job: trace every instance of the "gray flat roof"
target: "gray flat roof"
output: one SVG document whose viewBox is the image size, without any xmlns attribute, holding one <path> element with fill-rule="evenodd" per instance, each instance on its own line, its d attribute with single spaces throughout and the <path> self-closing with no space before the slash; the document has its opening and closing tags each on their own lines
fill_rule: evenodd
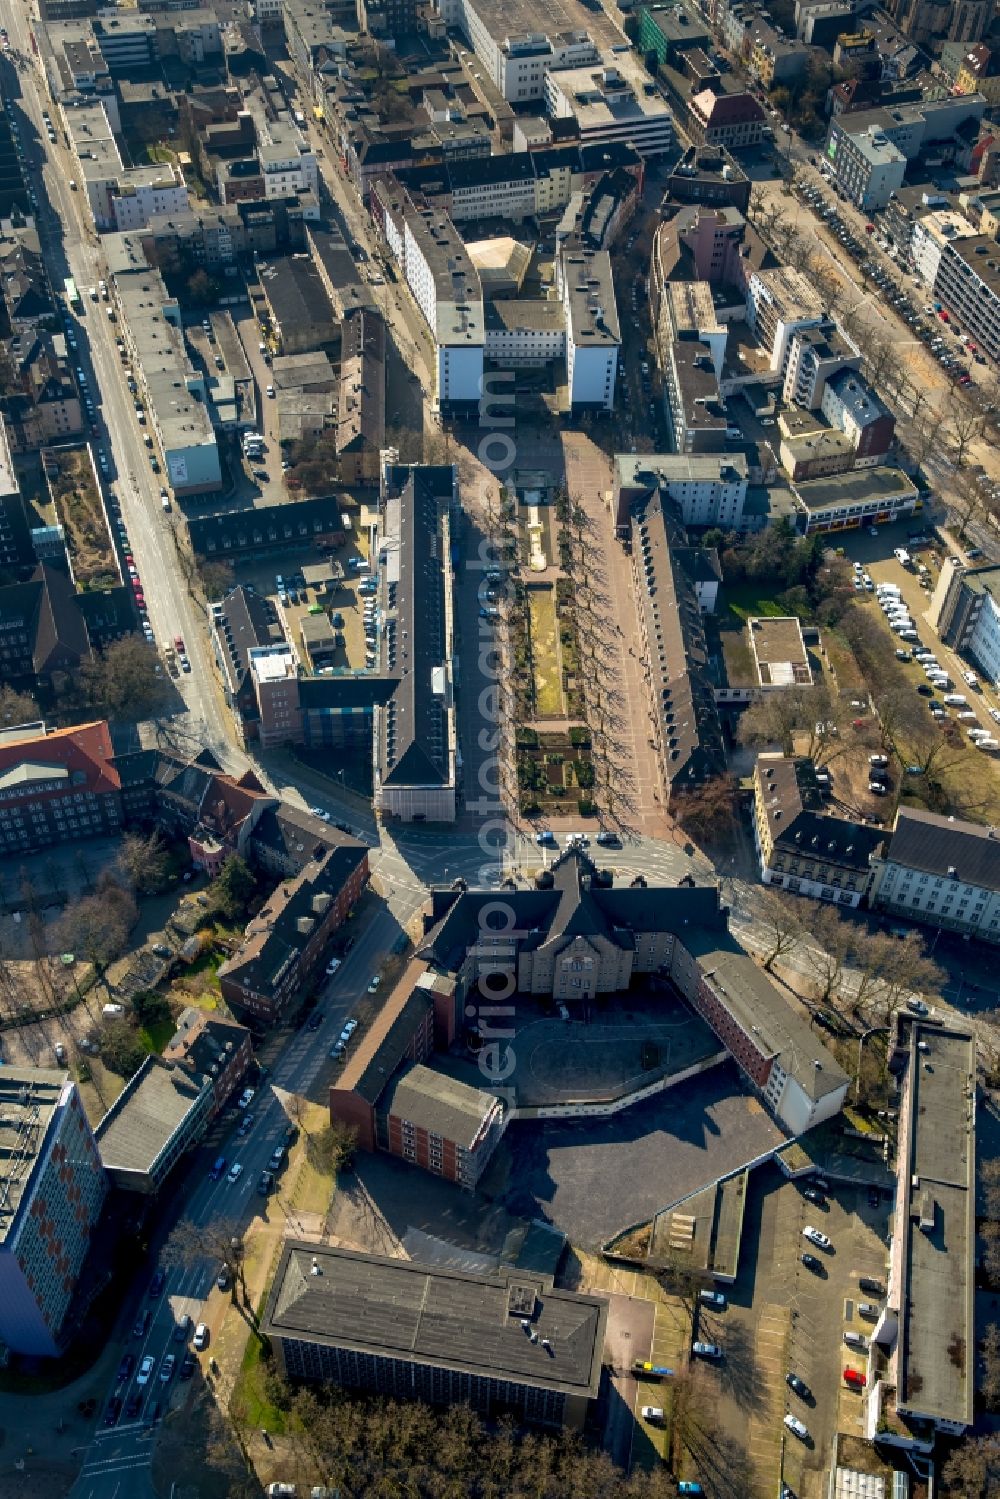
<svg viewBox="0 0 1000 1499">
<path fill-rule="evenodd" d="M 793 486 L 802 503 L 811 511 L 863 503 L 870 500 L 892 500 L 917 495 L 917 490 L 913 483 L 901 470 L 884 465 L 866 469 L 850 471 L 800 483 Z"/>
<path fill-rule="evenodd" d="M 265 1313 L 262 1330 L 271 1338 L 289 1338 L 417 1364 L 437 1366 L 593 1398 L 599 1389 L 608 1305 L 603 1298 L 554 1288 L 548 1277 L 505 1266 L 493 1277 L 291 1240 L 285 1243 Z M 521 1324 L 522 1317 L 529 1317 L 538 1341 L 531 1341 Z M 314 1260 L 320 1273 L 312 1274 Z"/>
<path fill-rule="evenodd" d="M 41 1156 L 58 1107 L 69 1084 L 67 1073 L 63 1069 L 13 1068 L 5 1066 L 0 1069 L 0 1244 L 5 1241 L 15 1220 L 27 1185 Z"/>
<path fill-rule="evenodd" d="M 202 1090 L 180 1068 L 162 1063 L 159 1058 L 150 1057 L 99 1124 L 95 1132 L 102 1160 L 107 1169 L 149 1173 L 175 1133 L 179 1130 L 198 1101 Z"/>
<path fill-rule="evenodd" d="M 939 1420 L 968 1424 L 973 1420 L 974 1346 L 973 1289 L 976 1050 L 975 1036 L 913 1021 L 910 1025 L 909 1086 L 907 1096 L 909 1155 L 902 1151 L 897 1170 L 896 1230 L 905 1236 L 898 1299 L 901 1318 L 898 1404 Z M 933 1227 L 921 1229 L 920 1218 L 929 1212 L 933 1203 Z"/>
</svg>

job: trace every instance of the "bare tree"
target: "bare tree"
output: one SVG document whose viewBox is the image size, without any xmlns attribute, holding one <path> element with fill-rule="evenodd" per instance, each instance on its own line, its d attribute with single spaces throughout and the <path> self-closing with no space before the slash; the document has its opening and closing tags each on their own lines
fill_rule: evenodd
<svg viewBox="0 0 1000 1499">
<path fill-rule="evenodd" d="M 834 905 L 820 902 L 808 902 L 808 911 L 804 919 L 804 928 L 810 935 L 810 940 L 803 949 L 808 965 L 819 988 L 818 997 L 822 1003 L 837 1003 L 842 996 L 854 944 L 854 932 L 852 926 L 844 920 Z"/>
<path fill-rule="evenodd" d="M 124 833 L 115 862 L 120 872 L 132 887 L 144 893 L 159 890 L 165 881 L 168 867 L 168 855 L 159 833 L 155 830 L 147 835 L 131 831 Z"/>
<path fill-rule="evenodd" d="M 161 1256 L 164 1264 L 182 1266 L 188 1268 L 202 1265 L 206 1260 L 224 1269 L 228 1275 L 231 1303 L 236 1306 L 241 1295 L 244 1306 L 250 1306 L 244 1271 L 245 1245 L 242 1227 L 238 1219 L 221 1217 L 205 1223 L 199 1223 L 187 1218 L 180 1220 L 171 1233 Z"/>
<path fill-rule="evenodd" d="M 996 1499 L 1000 1491 L 1000 1435 L 991 1434 L 980 1437 L 965 1437 L 942 1466 L 941 1475 L 948 1492 L 965 1499 Z"/>
<path fill-rule="evenodd" d="M 910 931 L 902 940 L 886 934 L 860 931 L 854 958 L 860 971 L 860 978 L 854 1001 L 854 1009 L 869 1024 L 889 1025 L 893 1014 L 909 996 L 937 992 L 946 979 L 945 971 L 927 955 L 924 939 L 917 931 Z"/>
<path fill-rule="evenodd" d="M 805 933 L 802 921 L 802 910 L 797 898 L 772 886 L 764 886 L 757 894 L 754 907 L 754 915 L 766 937 L 767 951 L 763 963 L 765 971 L 771 972 L 775 962 L 799 946 Z"/>
<path fill-rule="evenodd" d="M 980 1391 L 985 1408 L 993 1414 L 1000 1410 L 1000 1325 L 992 1321 L 987 1326 L 979 1345 L 981 1364 Z"/>
<path fill-rule="evenodd" d="M 947 428 L 957 470 L 962 470 L 968 448 L 983 437 L 985 429 L 986 415 L 982 409 L 962 394 L 955 394 L 948 417 Z"/>
<path fill-rule="evenodd" d="M 61 950 L 81 955 L 92 965 L 99 980 L 107 984 L 105 975 L 108 965 L 124 952 L 131 931 L 139 915 L 133 897 L 110 879 L 93 895 L 83 897 L 67 908 L 57 927 Z"/>
</svg>

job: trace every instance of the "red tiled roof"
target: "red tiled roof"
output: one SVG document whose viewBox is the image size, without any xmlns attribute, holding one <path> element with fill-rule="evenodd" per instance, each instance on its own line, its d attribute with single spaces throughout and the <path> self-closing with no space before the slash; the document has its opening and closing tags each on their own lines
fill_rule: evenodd
<svg viewBox="0 0 1000 1499">
<path fill-rule="evenodd" d="M 112 762 L 114 753 L 107 721 L 100 721 L 6 743 L 0 743 L 0 776 L 24 763 L 46 764 L 64 768 L 70 772 L 79 771 L 86 776 L 85 790 L 97 793 L 108 793 L 120 790 L 120 778 Z M 67 790 L 80 791 L 83 782 L 74 787 L 67 786 Z"/>
</svg>

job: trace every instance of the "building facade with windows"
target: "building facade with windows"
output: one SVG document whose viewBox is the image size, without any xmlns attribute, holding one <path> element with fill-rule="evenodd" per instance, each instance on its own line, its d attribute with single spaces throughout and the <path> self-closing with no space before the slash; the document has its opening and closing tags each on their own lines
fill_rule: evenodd
<svg viewBox="0 0 1000 1499">
<path fill-rule="evenodd" d="M 0 1069 L 0 1342 L 10 1351 L 34 1357 L 57 1357 L 74 1329 L 73 1299 L 107 1192 L 107 1183 L 101 1159 L 75 1084 L 64 1071 L 6 1066 Z"/>
<path fill-rule="evenodd" d="M 872 907 L 915 922 L 955 932 L 994 944 L 1000 943 L 1000 832 L 994 828 L 953 819 L 914 808 L 900 808 L 887 849 L 873 860 Z"/>
<path fill-rule="evenodd" d="M 931 602 L 930 618 L 941 640 L 968 658 L 995 687 L 1000 683 L 1000 567 L 992 566 L 969 568 L 948 558 L 943 565 Z"/>
<path fill-rule="evenodd" d="M 817 770 L 810 759 L 787 757 L 777 752 L 758 755 L 754 770 L 754 838 L 763 882 L 808 897 L 857 908 L 867 893 L 872 881 L 872 860 L 884 847 L 887 837 L 879 830 L 829 813 L 830 774 Z"/>
</svg>

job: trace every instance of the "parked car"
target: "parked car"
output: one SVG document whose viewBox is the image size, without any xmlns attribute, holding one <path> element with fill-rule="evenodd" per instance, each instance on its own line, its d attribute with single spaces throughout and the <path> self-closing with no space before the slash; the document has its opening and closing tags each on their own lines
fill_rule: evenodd
<svg viewBox="0 0 1000 1499">
<path fill-rule="evenodd" d="M 176 1364 L 176 1356 L 172 1353 L 166 1355 L 162 1361 L 159 1373 L 159 1380 L 165 1384 L 169 1382 L 173 1376 Z"/>
<path fill-rule="evenodd" d="M 811 1226 L 806 1226 L 802 1231 L 802 1235 L 811 1243 L 820 1248 L 827 1249 L 831 1248 L 831 1241 L 829 1237 L 820 1231 Z"/>
<path fill-rule="evenodd" d="M 155 1272 L 149 1287 L 148 1294 L 151 1299 L 156 1299 L 162 1294 L 166 1281 L 166 1273 L 162 1268 L 158 1268 Z"/>
<path fill-rule="evenodd" d="M 692 1353 L 699 1357 L 715 1361 L 721 1360 L 723 1356 L 721 1347 L 714 1343 L 699 1341 L 692 1343 Z"/>
<path fill-rule="evenodd" d="M 808 1429 L 804 1423 L 792 1414 L 788 1412 L 783 1419 L 784 1425 L 801 1440 L 806 1441 L 809 1435 Z"/>
<path fill-rule="evenodd" d="M 801 1398 L 805 1400 L 811 1400 L 812 1394 L 810 1387 L 796 1374 L 790 1371 L 785 1376 L 786 1382 L 791 1389 Z"/>
<path fill-rule="evenodd" d="M 140 1386 L 145 1386 L 150 1380 L 156 1361 L 154 1355 L 148 1355 L 143 1358 L 136 1377 L 136 1383 Z"/>
<path fill-rule="evenodd" d="M 727 1297 L 722 1293 L 714 1290 L 706 1289 L 702 1289 L 698 1294 L 698 1299 L 701 1304 L 713 1307 L 717 1309 L 725 1309 L 727 1305 Z"/>
<path fill-rule="evenodd" d="M 824 1268 L 821 1261 L 815 1256 L 809 1253 L 803 1253 L 800 1257 L 801 1263 L 808 1269 L 817 1274 L 823 1272 Z"/>
</svg>

